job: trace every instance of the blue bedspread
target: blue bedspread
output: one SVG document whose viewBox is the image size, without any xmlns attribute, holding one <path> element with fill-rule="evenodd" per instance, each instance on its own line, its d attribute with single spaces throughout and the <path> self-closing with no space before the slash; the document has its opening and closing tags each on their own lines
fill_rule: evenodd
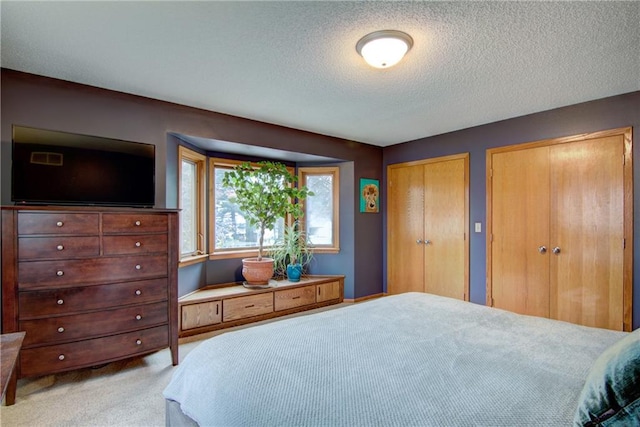
<svg viewBox="0 0 640 427">
<path fill-rule="evenodd" d="M 223 334 L 205 341 L 192 351 L 178 368 L 164 392 L 165 398 L 179 403 L 183 412 L 203 426 L 514 426 L 570 426 L 585 378 L 594 360 L 611 344 L 623 337 L 625 333 L 585 327 L 547 319 L 525 316 L 456 300 L 420 293 L 406 293 L 306 316 L 297 317 Z"/>
</svg>

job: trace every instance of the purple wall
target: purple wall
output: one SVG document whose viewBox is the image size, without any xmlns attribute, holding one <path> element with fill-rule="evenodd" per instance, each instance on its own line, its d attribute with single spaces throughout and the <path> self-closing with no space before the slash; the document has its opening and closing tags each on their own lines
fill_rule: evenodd
<svg viewBox="0 0 640 427">
<path fill-rule="evenodd" d="M 390 164 L 463 152 L 470 152 L 470 223 L 481 222 L 486 229 L 485 150 L 493 147 L 628 126 L 640 129 L 640 92 L 636 92 L 480 126 L 384 148 L 358 143 L 141 97 L 3 69 L 1 73 L 1 99 L 0 192 L 2 204 L 10 204 L 11 130 L 12 124 L 156 144 L 157 158 L 156 197 L 157 207 L 176 207 L 176 142 L 169 132 L 331 157 L 346 161 L 351 181 L 342 196 L 347 198 L 344 211 L 346 216 L 341 218 L 341 253 L 335 256 L 322 256 L 320 268 L 324 271 L 346 272 L 345 298 L 357 298 L 382 292 L 386 287 L 385 214 L 359 214 L 358 186 L 360 178 L 380 179 L 381 188 L 385 188 L 386 166 Z M 470 237 L 470 296 L 472 301 L 481 304 L 485 302 L 486 249 L 485 233 L 472 233 Z M 182 280 L 186 281 L 184 289 L 203 286 L 209 277 L 235 277 L 235 268 L 224 262 L 210 261 L 204 265 L 179 270 Z M 635 131 L 633 152 L 636 162 L 634 168 L 634 212 L 640 212 L 639 135 Z M 634 328 L 640 327 L 640 282 L 638 274 L 634 274 Z M 634 252 L 634 272 L 640 263 L 639 251 Z M 386 193 L 381 191 L 383 213 L 386 207 Z M 635 236 L 640 235 L 639 225 L 634 222 Z"/>
<path fill-rule="evenodd" d="M 172 208 L 177 204 L 176 155 L 176 140 L 169 132 L 336 158 L 352 164 L 351 182 L 344 183 L 353 190 L 361 177 L 381 179 L 382 149 L 378 147 L 245 119 L 132 95 L 9 70 L 1 69 L 1 109 L 0 184 L 2 204 L 10 204 L 11 130 L 13 124 L 31 127 L 156 144 L 156 206 Z M 346 191 L 352 196 L 345 205 L 344 232 L 344 252 L 323 259 L 333 270 L 345 273 L 345 298 L 356 298 L 382 292 L 382 215 L 359 215 L 356 193 Z M 180 279 L 195 283 L 180 284 L 181 290 L 204 285 L 207 276 L 199 266 L 190 271 L 180 268 Z M 233 282 L 236 270 L 223 262 L 208 261 L 205 270 L 213 269 Z"/>
<path fill-rule="evenodd" d="M 495 147 L 631 126 L 634 130 L 633 146 L 634 170 L 634 236 L 640 236 L 640 225 L 635 220 L 640 209 L 640 91 L 626 94 L 488 124 L 432 137 L 417 140 L 385 148 L 383 154 L 383 175 L 386 180 L 386 167 L 391 164 L 466 152 L 470 152 L 470 298 L 472 302 L 485 305 L 486 297 L 486 207 L 486 150 Z M 633 309 L 633 329 L 640 327 L 640 279 L 639 274 L 640 252 L 637 248 L 634 252 Z M 482 233 L 473 233 L 475 222 L 482 222 Z M 386 290 L 386 251 L 384 257 L 384 287 Z M 386 196 L 383 191 L 383 207 L 386 206 Z"/>
</svg>

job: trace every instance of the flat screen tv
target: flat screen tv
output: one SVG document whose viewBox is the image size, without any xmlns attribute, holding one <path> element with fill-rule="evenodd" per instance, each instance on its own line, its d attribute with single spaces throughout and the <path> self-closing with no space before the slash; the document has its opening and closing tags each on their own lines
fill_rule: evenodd
<svg viewBox="0 0 640 427">
<path fill-rule="evenodd" d="M 155 145 L 18 126 L 13 126 L 11 195 L 13 203 L 29 205 L 97 205 L 114 206 L 153 207 L 155 202 Z"/>
</svg>

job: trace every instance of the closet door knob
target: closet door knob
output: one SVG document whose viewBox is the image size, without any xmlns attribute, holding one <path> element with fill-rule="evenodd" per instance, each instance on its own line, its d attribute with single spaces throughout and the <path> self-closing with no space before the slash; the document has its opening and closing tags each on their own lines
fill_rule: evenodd
<svg viewBox="0 0 640 427">
<path fill-rule="evenodd" d="M 424 244 L 426 245 L 430 245 L 432 243 L 431 240 L 425 240 Z"/>
<path fill-rule="evenodd" d="M 543 254 L 547 252 L 547 250 L 546 246 L 543 245 L 538 248 L 539 253 Z"/>
<path fill-rule="evenodd" d="M 552 251 L 555 254 L 559 254 L 561 251 L 562 250 L 558 247 L 554 247 Z"/>
<path fill-rule="evenodd" d="M 416 242 L 417 244 L 421 244 L 423 242 L 422 239 L 417 239 Z"/>
</svg>

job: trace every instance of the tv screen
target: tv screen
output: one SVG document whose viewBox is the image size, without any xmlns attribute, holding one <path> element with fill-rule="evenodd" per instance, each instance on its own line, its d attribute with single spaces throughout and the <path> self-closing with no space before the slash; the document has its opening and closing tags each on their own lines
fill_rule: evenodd
<svg viewBox="0 0 640 427">
<path fill-rule="evenodd" d="M 155 145 L 17 126 L 13 126 L 12 167 L 12 201 L 18 204 L 71 205 L 100 205 L 146 207 L 153 207 L 155 200 Z"/>
</svg>

